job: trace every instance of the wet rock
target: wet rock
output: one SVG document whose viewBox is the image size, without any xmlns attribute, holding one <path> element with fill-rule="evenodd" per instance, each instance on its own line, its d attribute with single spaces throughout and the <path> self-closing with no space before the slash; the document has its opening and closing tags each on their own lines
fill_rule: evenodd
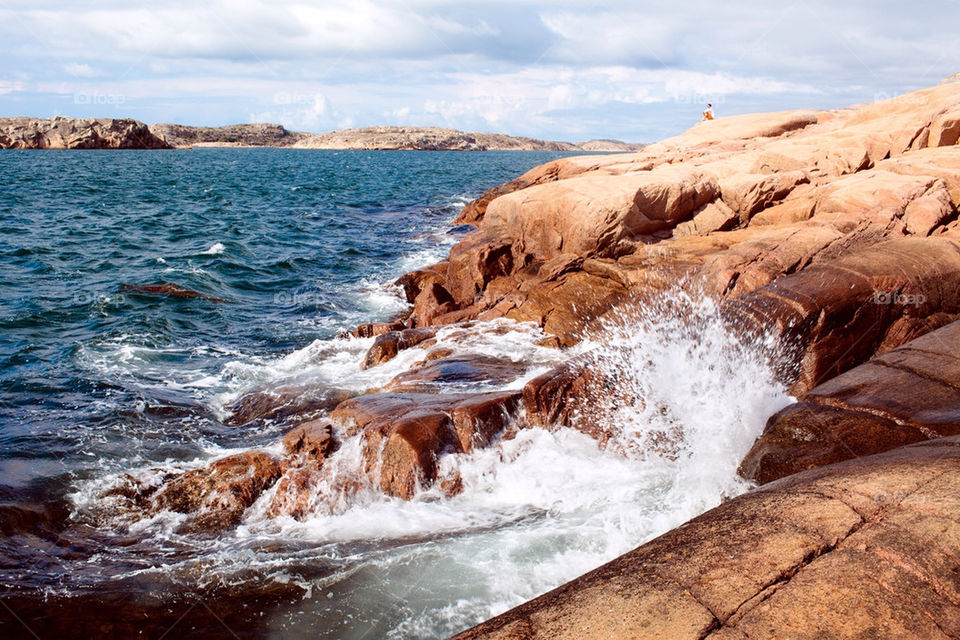
<svg viewBox="0 0 960 640">
<path fill-rule="evenodd" d="M 457 639 L 671 638 L 675 639 L 788 637 L 797 639 L 950 638 L 960 631 L 960 583 L 953 577 L 960 572 L 960 562 L 952 550 L 960 536 L 960 498 L 952 489 L 960 479 L 960 442 L 951 437 L 798 474 L 729 501 L 678 528 L 558 588 L 459 635 Z"/>
<path fill-rule="evenodd" d="M 351 333 L 352 337 L 361 338 L 376 337 L 388 333 L 401 330 L 405 327 L 402 322 L 388 322 L 386 323 L 369 323 L 358 325 Z"/>
<path fill-rule="evenodd" d="M 426 326 L 430 324 L 438 317 L 456 310 L 456 306 L 450 293 L 438 282 L 433 281 L 427 284 L 417 295 L 413 302 L 414 306 L 412 316 L 415 320 L 415 326 Z"/>
<path fill-rule="evenodd" d="M 436 328 L 417 328 L 419 329 L 390 330 L 379 335 L 367 353 L 362 366 L 366 369 L 386 362 L 394 358 L 401 351 L 422 343 L 436 336 Z"/>
<path fill-rule="evenodd" d="M 281 444 L 286 454 L 300 456 L 319 463 L 337 448 L 337 443 L 334 437 L 332 426 L 328 420 L 315 420 L 298 426 L 283 436 Z"/>
<path fill-rule="evenodd" d="M 770 418 L 762 434 L 742 463 L 741 474 L 760 483 L 766 483 L 798 472 L 857 457 L 886 451 L 918 441 L 960 433 L 960 321 L 911 341 L 816 387 L 799 398 L 797 403 L 787 407 Z"/>
<path fill-rule="evenodd" d="M 167 481 L 151 498 L 153 512 L 167 510 L 191 515 L 189 519 L 181 526 L 181 530 L 214 532 L 238 523 L 249 506 L 281 476 L 280 466 L 274 458 L 264 452 L 251 451 L 234 455 L 212 462 L 206 467 L 183 473 Z"/>
<path fill-rule="evenodd" d="M 447 262 L 442 262 L 406 274 L 401 277 L 394 283 L 403 290 L 407 301 L 412 304 L 418 295 L 429 283 L 436 282 L 443 283 L 447 268 Z"/>
<path fill-rule="evenodd" d="M 588 354 L 563 364 L 527 382 L 522 391 L 522 398 L 527 423 L 531 426 L 549 428 L 560 426 L 572 427 L 596 439 L 602 444 L 606 443 L 612 435 L 614 427 L 611 414 L 619 399 L 614 396 L 623 394 L 615 378 L 598 367 L 593 357 Z M 619 398 L 620 403 L 633 403 L 633 398 Z"/>
<path fill-rule="evenodd" d="M 362 432 L 365 436 L 364 455 L 367 471 L 376 474 L 383 493 L 407 499 L 412 497 L 419 487 L 427 487 L 437 479 L 437 457 L 447 453 L 460 453 L 488 443 L 505 427 L 519 403 L 519 392 L 493 392 L 477 394 L 435 394 L 395 393 L 373 394 L 357 397 L 343 403 L 329 416 L 344 426 L 346 437 Z"/>
<path fill-rule="evenodd" d="M 387 424 L 379 424 L 367 427 L 364 431 L 367 445 L 367 458 L 370 470 L 375 470 L 379 477 L 380 487 L 384 493 L 405 499 L 411 498 L 419 487 L 428 486 L 436 478 L 438 457 L 445 453 L 460 453 L 462 449 L 450 417 L 444 413 L 424 411 L 409 413 Z"/>
<path fill-rule="evenodd" d="M 319 469 L 309 465 L 286 470 L 277 482 L 273 497 L 267 509 L 267 514 L 271 517 L 291 517 L 298 520 L 302 520 L 312 512 L 314 501 L 319 483 L 323 481 L 324 475 Z"/>
<path fill-rule="evenodd" d="M 956 319 L 960 313 L 960 246 L 948 239 L 902 238 L 888 241 L 778 279 L 770 284 L 728 301 L 724 307 L 740 331 L 767 331 L 774 327 L 784 343 L 795 349 L 790 362 L 797 370 L 787 370 L 782 375 L 793 382 L 792 393 L 799 394 L 872 357 L 882 347 L 891 348 L 896 339 L 916 337 L 906 330 L 902 319 Z M 915 328 L 926 326 L 921 322 L 911 322 Z"/>
<path fill-rule="evenodd" d="M 340 443 L 335 439 L 333 424 L 328 420 L 323 419 L 305 423 L 288 432 L 281 440 L 281 445 L 287 456 L 280 462 L 282 474 L 277 482 L 267 512 L 270 517 L 288 516 L 301 520 L 312 512 L 320 483 L 330 479 L 323 469 L 326 459 L 339 448 Z"/>
<path fill-rule="evenodd" d="M 398 375 L 386 385 L 385 389 L 394 392 L 417 393 L 436 393 L 440 391 L 479 385 L 501 386 L 511 383 L 523 375 L 528 367 L 524 364 L 504 359 L 476 354 L 449 355 L 409 370 Z"/>
<path fill-rule="evenodd" d="M 304 419 L 330 410 L 354 394 L 343 390 L 330 388 L 313 380 L 299 380 L 294 379 L 266 385 L 245 394 L 232 405 L 230 414 L 223 422 L 229 425 L 244 425 L 263 420 L 282 420 L 292 418 Z"/>
</svg>

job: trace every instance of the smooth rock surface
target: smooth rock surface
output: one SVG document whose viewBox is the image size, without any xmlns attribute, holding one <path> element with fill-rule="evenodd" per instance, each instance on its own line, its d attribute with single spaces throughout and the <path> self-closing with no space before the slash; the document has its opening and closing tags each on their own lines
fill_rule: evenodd
<svg viewBox="0 0 960 640">
<path fill-rule="evenodd" d="M 792 640 L 888 638 L 927 639 L 955 637 L 960 630 L 960 560 L 954 550 L 960 539 L 960 496 L 952 489 L 960 479 L 960 441 L 950 437 L 795 475 L 729 501 L 682 526 L 581 577 L 455 637 L 461 640 L 484 638 L 503 640 L 621 638 L 685 640 L 787 638 Z"/>
<path fill-rule="evenodd" d="M 960 322 L 954 322 L 883 354 L 812 389 L 798 398 L 798 402 L 787 407 L 770 418 L 762 434 L 741 465 L 741 474 L 762 484 L 805 470 L 848 459 L 885 451 L 918 441 L 945 436 L 960 434 Z"/>
</svg>

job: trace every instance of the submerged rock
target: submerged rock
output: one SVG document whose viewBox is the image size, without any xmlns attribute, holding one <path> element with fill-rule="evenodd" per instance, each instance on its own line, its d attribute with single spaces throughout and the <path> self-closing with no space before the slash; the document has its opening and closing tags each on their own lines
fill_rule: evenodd
<svg viewBox="0 0 960 640">
<path fill-rule="evenodd" d="M 302 380 L 294 379 L 271 383 L 246 393 L 232 405 L 230 415 L 225 418 L 224 423 L 230 425 L 245 425 L 260 420 L 282 420 L 294 418 L 301 419 L 309 418 L 330 410 L 354 394 L 340 389 L 332 388 L 315 380 L 307 378 Z"/>
<path fill-rule="evenodd" d="M 520 378 L 527 370 L 527 365 L 505 359 L 475 354 L 446 355 L 437 359 L 430 358 L 428 353 L 428 361 L 398 375 L 384 387 L 387 391 L 411 393 L 435 393 L 451 388 L 480 385 L 494 387 L 502 387 Z"/>
<path fill-rule="evenodd" d="M 204 293 L 186 289 L 175 284 L 165 283 L 160 284 L 139 285 L 131 284 L 123 284 L 120 288 L 120 292 L 152 295 L 158 295 L 182 298 L 193 298 L 206 300 L 222 304 L 225 300 Z"/>
</svg>

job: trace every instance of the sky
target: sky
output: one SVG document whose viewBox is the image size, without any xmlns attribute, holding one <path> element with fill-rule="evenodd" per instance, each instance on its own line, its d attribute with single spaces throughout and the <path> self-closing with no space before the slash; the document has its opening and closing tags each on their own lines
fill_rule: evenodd
<svg viewBox="0 0 960 640">
<path fill-rule="evenodd" d="M 646 143 L 679 133 L 696 122 L 708 101 L 719 116 L 799 108 L 836 108 L 883 99 L 934 84 L 960 70 L 960 0 L 860 1 L 840 0 L 760 1 L 418 0 L 177 0 L 145 2 L 141 0 L 0 0 L 0 116 L 132 117 L 148 123 L 163 122 L 211 126 L 248 122 L 277 122 L 292 130 L 317 132 L 372 125 L 436 126 L 572 141 L 607 138 Z"/>
</svg>

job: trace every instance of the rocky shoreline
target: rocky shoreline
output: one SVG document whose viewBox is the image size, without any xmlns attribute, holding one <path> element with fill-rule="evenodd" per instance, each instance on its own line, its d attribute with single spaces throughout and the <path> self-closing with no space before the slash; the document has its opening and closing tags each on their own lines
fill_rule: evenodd
<svg viewBox="0 0 960 640">
<path fill-rule="evenodd" d="M 960 506 L 954 490 L 960 478 L 960 221 L 960 83 L 955 80 L 882 102 L 835 111 L 798 111 L 720 118 L 631 154 L 571 157 L 551 162 L 488 192 L 465 208 L 457 221 L 477 228 L 452 248 L 447 260 L 399 278 L 411 311 L 391 322 L 358 326 L 353 335 L 374 339 L 363 366 L 376 367 L 417 347 L 426 356 L 384 386 L 354 397 L 295 384 L 255 390 L 235 403 L 229 423 L 246 426 L 268 417 L 290 420 L 292 427 L 279 446 L 245 452 L 147 484 L 132 475 L 102 496 L 107 511 L 136 518 L 166 510 L 187 514 L 181 530 L 213 534 L 239 522 L 249 507 L 266 495 L 270 515 L 300 518 L 320 499 L 343 499 L 370 488 L 404 500 L 428 488 L 448 497 L 463 490 L 459 477 L 439 464 L 445 455 L 472 451 L 531 427 L 572 426 L 606 446 L 610 405 L 644 403 L 626 394 L 615 377 L 594 366 L 589 353 L 569 359 L 563 350 L 599 333 L 624 307 L 658 304 L 671 290 L 716 300 L 722 318 L 745 340 L 771 335 L 783 350 L 775 371 L 798 401 L 773 415 L 740 468 L 758 487 L 565 585 L 461 634 L 465 638 L 944 638 L 960 636 Z M 470 335 L 479 322 L 504 320 L 535 323 L 558 355 L 550 370 L 513 389 L 508 384 L 522 378 L 518 364 L 483 353 L 453 353 L 438 337 L 444 330 Z M 343 477 L 327 463 L 348 442 L 356 443 L 365 478 Z M 439 389 L 445 380 L 489 384 L 495 391 L 451 393 Z"/>
<path fill-rule="evenodd" d="M 166 149 L 259 147 L 342 150 L 424 150 L 465 151 L 506 150 L 531 151 L 630 151 L 642 149 L 643 145 L 610 140 L 592 140 L 581 143 L 554 142 L 492 133 L 469 133 L 436 127 L 373 127 L 340 130 L 319 134 L 289 131 L 280 125 L 259 123 L 231 125 L 219 127 L 200 127 L 166 123 L 147 125 L 131 119 L 83 119 L 56 117 L 49 120 L 25 117 L 0 118 L 0 149 Z"/>
</svg>

